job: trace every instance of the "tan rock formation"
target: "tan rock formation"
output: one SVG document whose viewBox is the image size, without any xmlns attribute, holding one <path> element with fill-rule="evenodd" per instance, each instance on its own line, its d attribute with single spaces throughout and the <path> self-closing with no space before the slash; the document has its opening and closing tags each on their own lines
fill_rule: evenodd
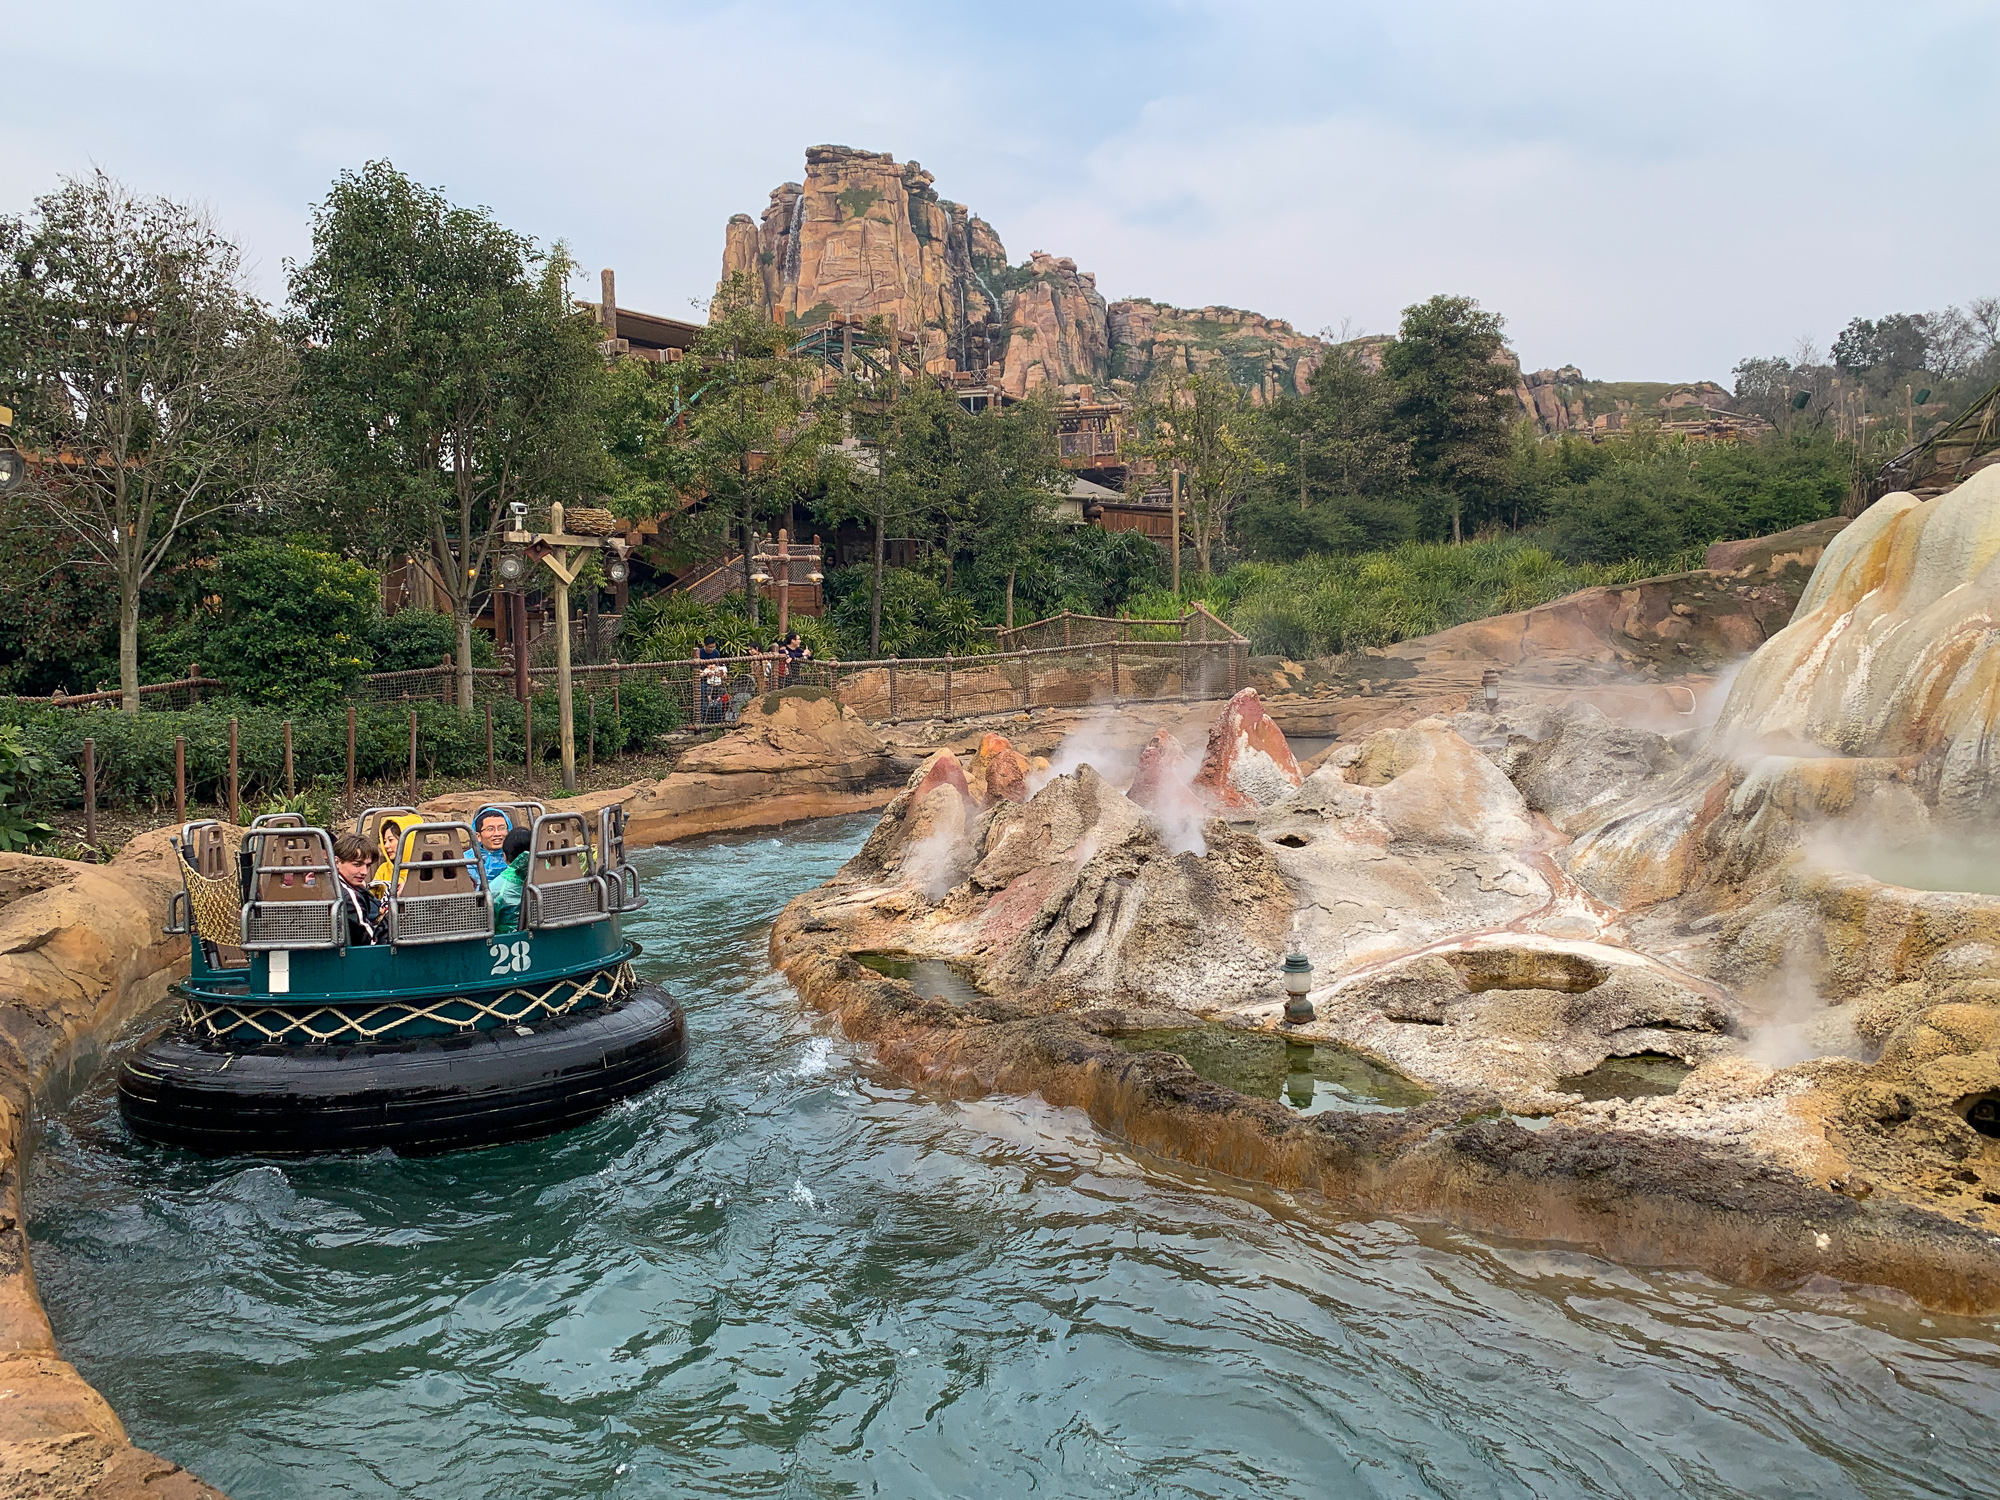
<svg viewBox="0 0 2000 1500">
<path fill-rule="evenodd" d="M 50 1326 L 35 1291 L 21 1206 L 23 1125 L 30 1108 L 64 1096 L 89 1074 L 122 1031 L 165 999 L 166 987 L 187 962 L 184 941 L 160 935 L 168 897 L 179 883 L 162 833 L 137 838 L 109 868 L 15 854 L 0 854 L 0 993 L 6 994 L 6 1023 L 0 1033 L 0 1329 L 0 1493 L 49 1500 L 220 1500 L 219 1493 L 177 1466 L 132 1446 L 112 1409 L 57 1352 Z"/>
<path fill-rule="evenodd" d="M 1004 310 L 986 280 L 1006 263 L 998 237 L 963 206 L 940 199 L 919 162 L 897 163 L 889 155 L 824 144 L 808 149 L 805 181 L 775 188 L 759 225 L 743 214 L 731 218 L 726 234 L 722 277 L 746 272 L 760 290 L 765 310 L 804 326 L 838 316 L 864 319 L 878 315 L 894 319 L 901 334 L 919 336 L 923 367 L 936 371 L 980 366 L 1004 323 Z"/>
<path fill-rule="evenodd" d="M 1284 395 L 1304 394 L 1330 347 L 1323 339 L 1298 332 L 1290 323 L 1241 309 L 1213 306 L 1188 310 L 1139 298 L 1117 301 L 1107 310 L 1112 380 L 1135 387 L 1158 376 L 1219 370 L 1248 391 L 1254 404 L 1264 405 Z"/>
<path fill-rule="evenodd" d="M 1027 268 L 1032 277 L 1007 296 L 1006 359 L 998 381 L 1005 392 L 1018 397 L 1045 385 L 1072 386 L 1103 380 L 1110 367 L 1111 351 L 1105 300 L 1097 290 L 1093 273 L 1078 271 L 1073 260 L 1036 251 L 1031 256 Z"/>
<path fill-rule="evenodd" d="M 626 810 L 628 839 L 633 845 L 660 844 L 714 832 L 763 827 L 878 808 L 893 798 L 907 768 L 867 725 L 829 693 L 819 689 L 788 689 L 755 701 L 732 731 L 688 751 L 665 778 L 564 799 L 557 806 L 593 817 L 602 806 L 618 802 Z M 448 795 L 423 804 L 425 812 L 462 820 L 486 802 L 510 798 L 488 789 Z"/>
</svg>

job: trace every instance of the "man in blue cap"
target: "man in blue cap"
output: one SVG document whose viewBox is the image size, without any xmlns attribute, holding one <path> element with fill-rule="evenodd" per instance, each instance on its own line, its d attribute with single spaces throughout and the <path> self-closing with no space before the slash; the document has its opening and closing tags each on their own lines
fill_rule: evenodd
<svg viewBox="0 0 2000 1500">
<path fill-rule="evenodd" d="M 480 809 L 474 816 L 473 827 L 478 846 L 473 852 L 482 867 L 489 887 L 507 868 L 508 861 L 503 851 L 506 838 L 513 828 L 511 817 L 505 809 L 489 805 Z"/>
</svg>

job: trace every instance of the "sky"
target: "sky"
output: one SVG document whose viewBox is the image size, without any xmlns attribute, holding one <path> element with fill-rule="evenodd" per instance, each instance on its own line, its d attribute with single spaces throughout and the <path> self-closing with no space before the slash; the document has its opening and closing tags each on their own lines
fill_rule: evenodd
<svg viewBox="0 0 2000 1500">
<path fill-rule="evenodd" d="M 338 7 L 10 0 L 4 15 L 8 106 L 0 114 L 0 212 L 23 213 L 62 177 L 101 168 L 136 190 L 202 203 L 243 247 L 257 288 L 281 300 L 287 259 L 310 254 L 310 211 L 338 172 L 379 158 L 543 241 L 562 240 L 586 269 L 616 267 L 620 305 L 685 318 L 714 289 L 728 215 L 761 212 L 772 187 L 802 177 L 805 147 L 831 141 L 921 160 L 945 195 L 994 225 L 1016 262 L 1035 249 L 1072 256 L 1108 296 L 1252 308 L 1310 331 L 1392 332 L 1402 308 L 1437 292 L 1467 293 L 1501 314 L 1526 369 L 1575 364 L 1591 379 L 1721 380 L 1740 358 L 1829 343 L 1846 321 L 2000 295 L 2000 206 L 1992 165 L 2000 134 L 2000 0 L 1739 0 L 1655 5 L 1346 0 L 1306 3 L 816 3 L 349 3 Z"/>
</svg>

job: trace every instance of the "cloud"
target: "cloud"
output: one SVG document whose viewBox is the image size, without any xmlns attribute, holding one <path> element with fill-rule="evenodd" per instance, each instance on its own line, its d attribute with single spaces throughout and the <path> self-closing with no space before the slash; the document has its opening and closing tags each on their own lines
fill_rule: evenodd
<svg viewBox="0 0 2000 1500">
<path fill-rule="evenodd" d="M 282 260 L 309 250 L 309 210 L 336 171 L 379 155 L 543 240 L 564 239 L 587 268 L 615 265 L 627 304 L 678 314 L 712 289 L 728 214 L 760 211 L 771 186 L 800 174 L 806 145 L 832 140 L 922 159 L 944 192 L 993 222 L 1017 259 L 1034 247 L 1074 256 L 1111 293 L 1253 307 L 1303 326 L 1392 327 L 1401 307 L 1439 290 L 1469 292 L 1502 313 L 1528 366 L 1575 361 L 1597 378 L 1722 378 L 1740 356 L 1786 349 L 1801 332 L 1825 341 L 1851 316 L 1929 307 L 1997 290 L 1990 255 L 2000 204 L 1965 188 L 1966 154 L 2000 125 L 2000 97 L 1983 75 L 2000 48 L 2000 18 L 1989 4 L 1912 0 L 1890 16 L 1855 3 L 1685 4 L 1668 11 L 1554 3 L 1533 10 L 1458 3 L 1147 3 L 984 7 L 676 3 L 348 5 L 331 26 L 323 13 L 207 2 L 171 7 L 75 0 L 9 18 L 13 87 L 0 138 L 0 202 L 16 212 L 60 174 L 102 166 L 136 188 L 201 200 L 244 242 L 266 293 L 282 293 Z M 1909 204 L 1951 206 L 1912 219 Z"/>
</svg>

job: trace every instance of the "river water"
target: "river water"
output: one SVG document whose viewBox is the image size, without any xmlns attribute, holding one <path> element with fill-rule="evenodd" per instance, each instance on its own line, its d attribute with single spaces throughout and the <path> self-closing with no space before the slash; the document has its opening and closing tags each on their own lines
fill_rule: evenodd
<svg viewBox="0 0 2000 1500">
<path fill-rule="evenodd" d="M 729 837 L 640 855 L 652 904 L 636 923 L 648 969 L 678 990 L 691 1014 L 691 1064 L 654 1093 L 560 1139 L 438 1160 L 201 1161 L 129 1142 L 103 1083 L 49 1125 L 29 1192 L 37 1275 L 64 1351 L 115 1404 L 134 1437 L 244 1500 L 409 1496 L 449 1500 L 606 1496 L 1284 1496 L 1967 1496 L 2000 1492 L 2000 1330 L 1868 1305 L 1775 1297 L 1387 1220 L 1344 1221 L 1322 1207 L 1141 1162 L 1076 1115 L 1026 1100 L 945 1103 L 896 1084 L 798 1002 L 764 957 L 769 917 L 857 848 L 871 820 L 846 819 L 774 836 Z"/>
</svg>

